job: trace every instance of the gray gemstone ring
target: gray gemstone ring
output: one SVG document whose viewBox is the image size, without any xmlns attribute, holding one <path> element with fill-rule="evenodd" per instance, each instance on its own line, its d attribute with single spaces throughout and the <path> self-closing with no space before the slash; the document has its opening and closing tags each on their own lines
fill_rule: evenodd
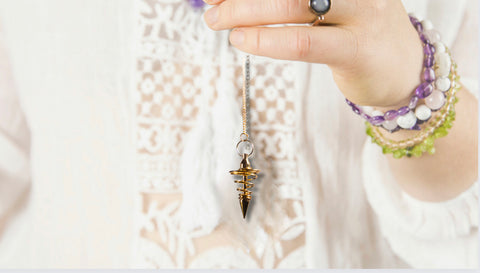
<svg viewBox="0 0 480 273">
<path fill-rule="evenodd" d="M 313 26 L 319 25 L 324 19 L 324 15 L 330 10 L 331 6 L 331 0 L 308 0 L 309 6 L 310 11 L 314 13 L 317 17 L 311 24 Z"/>
</svg>

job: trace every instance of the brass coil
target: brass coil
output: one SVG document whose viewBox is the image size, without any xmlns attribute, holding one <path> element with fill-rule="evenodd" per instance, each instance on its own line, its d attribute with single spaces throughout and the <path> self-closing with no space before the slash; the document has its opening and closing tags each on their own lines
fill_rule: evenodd
<svg viewBox="0 0 480 273">
<path fill-rule="evenodd" d="M 254 185 L 251 181 L 255 180 L 258 176 L 257 174 L 252 172 L 253 173 L 248 173 L 242 174 L 242 180 L 234 180 L 235 183 L 242 184 L 244 188 L 237 188 L 237 191 L 239 191 L 239 199 L 245 198 L 249 200 L 251 200 L 251 193 L 252 193 L 249 189 L 254 187 Z"/>
<path fill-rule="evenodd" d="M 236 189 L 239 193 L 239 198 L 240 204 L 242 211 L 243 217 L 245 218 L 248 207 L 249 202 L 252 198 L 251 196 L 252 192 L 250 190 L 254 185 L 253 180 L 257 179 L 258 175 L 257 175 L 260 171 L 260 170 L 252 168 L 248 159 L 249 154 L 243 154 L 243 158 L 240 165 L 240 169 L 230 171 L 230 175 L 231 174 L 235 176 L 240 176 L 243 178 L 240 180 L 234 180 L 235 183 L 243 185 L 243 187 Z"/>
</svg>

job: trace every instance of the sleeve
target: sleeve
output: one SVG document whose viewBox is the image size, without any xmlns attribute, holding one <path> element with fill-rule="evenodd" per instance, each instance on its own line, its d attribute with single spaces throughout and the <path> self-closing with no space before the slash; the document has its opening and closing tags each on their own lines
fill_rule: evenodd
<svg viewBox="0 0 480 273">
<path fill-rule="evenodd" d="M 24 205 L 28 199 L 28 194 L 30 186 L 30 172 L 29 159 L 30 135 L 26 120 L 22 110 L 18 96 L 15 87 L 10 65 L 5 48 L 5 42 L 1 28 L 0 31 L 0 264 L 8 264 L 8 260 L 11 253 L 18 243 L 13 235 L 19 224 L 19 215 L 23 211 Z"/>
<path fill-rule="evenodd" d="M 470 188 L 452 200 L 437 203 L 420 201 L 402 191 L 390 172 L 388 164 L 379 148 L 370 142 L 366 142 L 363 151 L 363 162 L 362 166 L 364 186 L 368 202 L 376 214 L 382 235 L 387 241 L 394 252 L 412 267 L 417 268 L 478 268 L 478 182 L 474 183 Z"/>
<path fill-rule="evenodd" d="M 383 236 L 396 254 L 411 266 L 417 268 L 478 268 L 478 182 L 455 198 L 445 202 L 425 202 L 414 198 L 403 191 L 399 186 L 390 172 L 388 163 L 380 148 L 367 139 L 363 149 L 362 162 L 363 179 L 366 195 L 370 205 L 377 216 L 379 226 Z M 459 65 L 459 69 L 463 85 L 478 98 L 477 67 L 478 26 L 476 13 L 478 1 L 469 1 L 457 36 L 451 47 L 454 57 Z"/>
</svg>

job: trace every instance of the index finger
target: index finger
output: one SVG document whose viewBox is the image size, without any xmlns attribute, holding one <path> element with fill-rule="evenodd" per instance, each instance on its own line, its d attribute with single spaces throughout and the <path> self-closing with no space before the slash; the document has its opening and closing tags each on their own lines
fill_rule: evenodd
<svg viewBox="0 0 480 273">
<path fill-rule="evenodd" d="M 230 42 L 237 48 L 245 52 L 255 55 L 264 56 L 277 59 L 303 61 L 308 62 L 329 64 L 336 67 L 341 67 L 352 62 L 356 58 L 357 50 L 357 43 L 356 38 L 352 32 L 344 28 L 329 26 L 316 27 L 302 26 L 290 26 L 288 27 L 253 27 L 237 28 L 230 33 Z"/>
</svg>

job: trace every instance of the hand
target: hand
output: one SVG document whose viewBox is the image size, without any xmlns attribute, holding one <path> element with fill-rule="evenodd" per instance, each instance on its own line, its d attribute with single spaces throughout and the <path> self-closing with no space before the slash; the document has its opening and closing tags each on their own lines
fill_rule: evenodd
<svg viewBox="0 0 480 273">
<path fill-rule="evenodd" d="M 303 25 L 279 27 L 264 27 L 271 24 L 308 24 L 317 17 L 308 9 L 308 0 L 206 0 L 208 4 L 216 5 L 205 13 L 204 18 L 211 29 L 218 30 L 234 28 L 230 35 L 230 42 L 237 48 L 247 53 L 281 59 L 327 64 L 331 69 L 338 87 L 347 98 L 357 104 L 381 107 L 394 107 L 407 105 L 412 92 L 421 81 L 420 75 L 422 70 L 423 56 L 422 44 L 400 0 L 332 0 L 331 10 L 325 15 L 325 23 L 320 26 Z"/>
</svg>

